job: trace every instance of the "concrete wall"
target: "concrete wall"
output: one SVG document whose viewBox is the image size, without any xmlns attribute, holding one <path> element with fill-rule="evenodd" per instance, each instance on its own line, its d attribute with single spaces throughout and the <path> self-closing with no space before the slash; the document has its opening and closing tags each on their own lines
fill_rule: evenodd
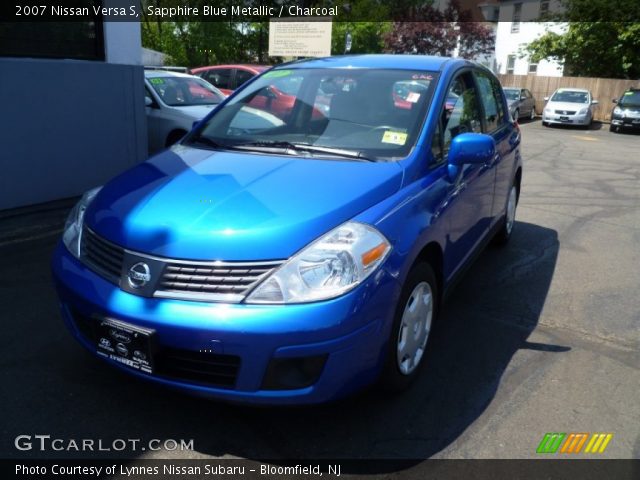
<svg viewBox="0 0 640 480">
<path fill-rule="evenodd" d="M 101 184 L 120 172 L 147 158 L 146 121 L 144 108 L 143 69 L 138 65 L 125 65 L 86 61 L 19 58 L 0 58 L 0 208 L 5 209 L 78 195 L 90 188 Z"/>
</svg>

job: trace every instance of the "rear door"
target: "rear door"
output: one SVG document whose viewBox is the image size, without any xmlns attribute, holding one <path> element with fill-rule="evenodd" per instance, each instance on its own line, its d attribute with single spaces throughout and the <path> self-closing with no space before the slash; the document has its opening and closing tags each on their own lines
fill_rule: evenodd
<svg viewBox="0 0 640 480">
<path fill-rule="evenodd" d="M 235 83 L 234 89 L 240 88 L 242 85 L 254 77 L 256 74 L 248 70 L 238 68 L 235 72 L 235 79 L 234 83 Z"/>
<path fill-rule="evenodd" d="M 491 165 L 495 180 L 495 190 L 491 212 L 492 222 L 498 220 L 502 215 L 506 207 L 507 196 L 513 179 L 513 167 L 515 163 L 516 149 L 520 139 L 520 135 L 518 130 L 509 118 L 507 106 L 500 84 L 494 76 L 483 70 L 475 70 L 475 77 L 481 94 L 484 116 L 483 131 L 494 138 L 496 145 L 496 154 Z"/>
</svg>

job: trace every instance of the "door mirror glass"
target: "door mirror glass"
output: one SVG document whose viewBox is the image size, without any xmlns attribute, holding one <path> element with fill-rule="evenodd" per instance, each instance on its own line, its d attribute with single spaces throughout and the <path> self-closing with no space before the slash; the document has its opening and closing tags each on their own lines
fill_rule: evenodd
<svg viewBox="0 0 640 480">
<path fill-rule="evenodd" d="M 153 105 L 153 101 L 149 96 L 145 96 L 145 106 L 148 107 L 152 107 Z"/>
<path fill-rule="evenodd" d="M 593 105 L 597 105 L 599 103 L 598 100 L 592 100 L 592 102 L 591 102 Z"/>
</svg>

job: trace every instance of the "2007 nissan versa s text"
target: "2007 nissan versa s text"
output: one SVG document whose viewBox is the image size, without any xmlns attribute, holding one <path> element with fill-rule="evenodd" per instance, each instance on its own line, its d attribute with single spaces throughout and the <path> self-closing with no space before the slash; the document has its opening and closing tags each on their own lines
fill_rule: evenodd
<svg viewBox="0 0 640 480">
<path fill-rule="evenodd" d="M 81 344 L 114 365 L 143 378 L 187 391 L 233 401 L 261 403 L 315 403 L 337 398 L 378 381 L 396 390 L 408 385 L 418 373 L 443 294 L 468 261 L 492 238 L 505 243 L 512 234 L 521 180 L 520 131 L 510 117 L 502 89 L 490 71 L 464 60 L 435 57 L 381 55 L 336 57 L 294 62 L 267 71 L 234 93 L 176 145 L 84 195 L 70 215 L 52 264 L 65 322 Z M 274 91 L 294 97 L 289 109 L 275 108 Z"/>
</svg>

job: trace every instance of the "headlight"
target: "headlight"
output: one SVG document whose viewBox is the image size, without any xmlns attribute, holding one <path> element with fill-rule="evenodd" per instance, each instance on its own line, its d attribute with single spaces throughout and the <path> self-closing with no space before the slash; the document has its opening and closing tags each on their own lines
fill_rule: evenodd
<svg viewBox="0 0 640 480">
<path fill-rule="evenodd" d="M 623 109 L 620 109 L 622 108 L 616 106 L 613 110 L 613 114 L 616 115 L 621 115 L 621 117 L 624 113 Z"/>
<path fill-rule="evenodd" d="M 247 303 L 275 304 L 302 303 L 330 299 L 345 293 L 364 281 L 387 257 L 391 249 L 390 244 L 383 235 L 371 226 L 356 222 L 347 222 L 319 238 L 287 261 L 258 286 L 246 299 Z"/>
<path fill-rule="evenodd" d="M 80 256 L 80 241 L 85 211 L 102 187 L 97 187 L 85 193 L 77 204 L 72 209 L 66 221 L 63 236 L 63 241 L 68 250 L 78 259 Z"/>
<path fill-rule="evenodd" d="M 587 113 L 588 112 L 588 108 L 582 108 L 578 113 L 579 115 L 583 115 Z"/>
<path fill-rule="evenodd" d="M 545 108 L 544 111 L 545 114 L 550 114 L 552 113 L 552 109 L 550 108 Z"/>
</svg>

